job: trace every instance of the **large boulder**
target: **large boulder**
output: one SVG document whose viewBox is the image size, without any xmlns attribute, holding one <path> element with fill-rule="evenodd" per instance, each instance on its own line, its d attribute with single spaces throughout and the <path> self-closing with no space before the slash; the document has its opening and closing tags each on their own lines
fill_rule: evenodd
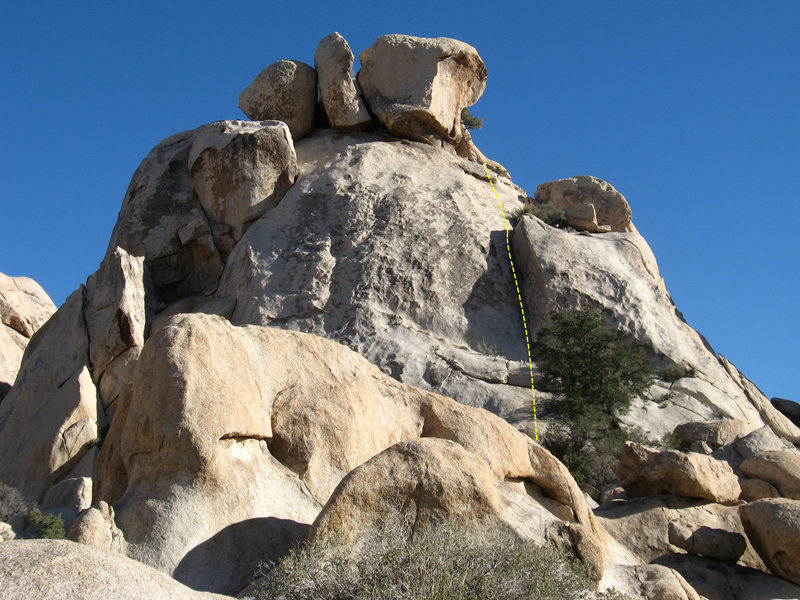
<svg viewBox="0 0 800 600">
<path fill-rule="evenodd" d="M 321 100 L 330 125 L 335 129 L 350 130 L 362 128 L 370 124 L 372 120 L 356 88 L 352 70 L 354 58 L 352 51 L 348 43 L 337 31 L 320 40 L 314 56 L 314 65 L 317 73 Z"/>
<path fill-rule="evenodd" d="M 27 277 L 10 277 L 0 272 L 0 402 L 4 398 L 13 384 L 18 372 L 23 353 L 31 337 L 50 317 L 57 310 L 52 301 L 38 283 Z"/>
<path fill-rule="evenodd" d="M 7 600 L 20 600 L 32 598 L 39 600 L 66 600 L 76 598 L 84 600 L 230 600 L 229 596 L 197 592 L 179 583 L 167 575 L 138 562 L 122 556 L 65 540 L 16 540 L 0 544 L 0 595 Z"/>
<path fill-rule="evenodd" d="M 593 206 L 596 213 L 596 221 L 595 226 L 609 226 L 611 231 L 620 232 L 630 231 L 631 217 L 631 209 L 625 198 L 611 184 L 592 176 L 581 175 L 565 179 L 556 180 L 538 185 L 534 198 L 535 202 L 540 205 L 549 204 L 558 209 L 569 211 L 575 206 L 588 205 Z"/>
<path fill-rule="evenodd" d="M 617 470 L 617 476 L 630 497 L 669 493 L 691 498 L 701 498 L 722 503 L 731 503 L 737 500 L 741 492 L 738 479 L 728 464 L 708 456 L 696 453 L 684 453 L 673 450 L 657 451 L 633 442 L 626 442 Z"/>
<path fill-rule="evenodd" d="M 115 506 L 117 526 L 124 532 L 128 554 L 166 572 L 197 589 L 232 591 L 244 584 L 258 560 L 275 559 L 293 543 L 304 538 L 309 525 L 346 473 L 398 442 L 425 437 L 445 438 L 484 461 L 492 482 L 518 481 L 519 502 L 531 504 L 527 496 L 543 498 L 538 502 L 585 529 L 589 537 L 601 539 L 602 535 L 578 486 L 564 466 L 540 446 L 497 417 L 425 391 L 398 383 L 354 352 L 334 342 L 308 334 L 263 327 L 235 327 L 219 316 L 179 314 L 159 322 L 143 347 L 129 397 L 123 395 L 98 459 L 94 501 L 103 500 Z"/>
<path fill-rule="evenodd" d="M 770 401 L 772 405 L 784 415 L 792 421 L 796 426 L 800 426 L 800 404 L 791 400 L 779 398 L 772 398 Z"/>
<path fill-rule="evenodd" d="M 770 570 L 777 575 L 800 585 L 800 501 L 782 498 L 758 500 L 741 506 L 740 511 L 742 520 L 749 539 Z"/>
<path fill-rule="evenodd" d="M 194 138 L 188 160 L 188 164 L 194 186 L 204 210 L 213 226 L 221 224 L 231 227 L 234 241 L 238 241 L 249 224 L 277 204 L 297 177 L 296 155 L 291 134 L 286 124 L 280 121 L 264 121 L 257 123 L 237 121 L 221 121 L 199 129 Z"/>
<path fill-rule="evenodd" d="M 800 500 L 800 452 L 793 450 L 787 450 L 766 452 L 746 459 L 741 463 L 740 468 L 743 474 L 766 481 L 775 486 L 783 497 Z"/>
<path fill-rule="evenodd" d="M 386 35 L 380 37 L 359 55 L 361 66 L 357 78 L 365 99 L 372 112 L 389 131 L 398 136 L 420 141 L 456 144 L 461 138 L 461 110 L 476 103 L 485 89 L 487 70 L 475 48 L 462 42 L 447 38 L 423 38 L 405 35 Z"/>
<path fill-rule="evenodd" d="M 642 428 L 652 439 L 660 439 L 682 423 L 701 420 L 735 419 L 746 422 L 742 435 L 759 427 L 771 416 L 757 407 L 743 389 L 741 381 L 733 379 L 704 338 L 685 322 L 668 294 L 651 250 L 644 239 L 636 231 L 595 234 L 571 232 L 550 226 L 533 216 L 523 216 L 516 226 L 513 237 L 514 259 L 526 303 L 525 310 L 532 335 L 549 323 L 551 312 L 571 312 L 587 306 L 596 306 L 604 312 L 610 326 L 631 338 L 647 352 L 657 370 L 672 363 L 694 366 L 696 376 L 683 378 L 673 383 L 662 382 L 652 387 L 647 398 L 635 398 L 628 413 L 617 415 L 625 426 Z"/>
<path fill-rule="evenodd" d="M 239 94 L 239 108 L 253 121 L 279 120 L 288 125 L 292 138 L 297 141 L 313 130 L 317 95 L 317 76 L 314 68 L 300 61 L 288 60 L 280 60 L 263 69 L 252 83 Z"/>
<path fill-rule="evenodd" d="M 696 442 L 703 442 L 715 449 L 731 443 L 743 436 L 743 432 L 749 431 L 748 423 L 734 419 L 724 419 L 726 420 L 708 422 L 704 421 L 683 423 L 674 429 L 674 436 L 681 442 L 688 446 Z"/>
<path fill-rule="evenodd" d="M 694 528 L 678 521 L 670 521 L 668 532 L 670 543 L 690 553 L 721 560 L 736 562 L 747 549 L 747 544 L 743 535 L 737 532 L 705 526 Z"/>
</svg>

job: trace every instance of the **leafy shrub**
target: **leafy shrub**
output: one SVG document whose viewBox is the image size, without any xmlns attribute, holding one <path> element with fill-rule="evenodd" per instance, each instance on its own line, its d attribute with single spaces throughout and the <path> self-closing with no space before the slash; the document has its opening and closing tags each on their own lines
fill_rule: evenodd
<svg viewBox="0 0 800 600">
<path fill-rule="evenodd" d="M 262 564 L 258 574 L 264 576 L 247 592 L 258 599 L 295 600 L 478 600 L 514 599 L 537 600 L 595 598 L 612 599 L 620 595 L 592 594 L 595 584 L 583 565 L 550 546 L 537 546 L 532 542 L 519 539 L 509 531 L 493 528 L 489 530 L 455 525 L 441 525 L 412 535 L 412 542 L 400 528 L 390 528 L 362 542 L 357 551 L 336 545 L 312 545 L 292 551 L 278 563 Z"/>
<path fill-rule="evenodd" d="M 645 354 L 625 337 L 607 328 L 601 313 L 590 308 L 573 314 L 553 313 L 551 325 L 540 330 L 533 348 L 542 376 L 538 388 L 554 394 L 556 400 L 544 414 L 554 420 L 543 440 L 544 445 L 569 467 L 578 483 L 590 483 L 598 488 L 614 479 L 614 470 L 626 439 L 637 438 L 646 441 L 641 433 L 627 433 L 619 427 L 614 414 L 628 410 L 632 396 L 642 394 L 652 382 L 653 374 Z"/>
<path fill-rule="evenodd" d="M 671 383 L 685 377 L 694 377 L 696 373 L 695 369 L 692 365 L 687 366 L 676 363 L 671 363 L 662 370 L 659 375 L 662 380 Z"/>
<path fill-rule="evenodd" d="M 38 508 L 29 513 L 27 520 L 28 522 L 26 529 L 36 536 L 47 539 L 63 539 L 66 535 L 64 524 L 61 516 L 52 514 L 44 515 Z"/>
<path fill-rule="evenodd" d="M 461 112 L 461 121 L 467 129 L 480 129 L 483 124 L 483 119 L 475 116 L 471 113 L 469 109 L 465 107 Z"/>
<path fill-rule="evenodd" d="M 535 204 L 532 199 L 528 198 L 525 202 L 522 209 L 517 213 L 516 217 L 518 218 L 524 215 L 531 215 L 535 216 L 547 224 L 559 228 L 568 228 L 567 217 L 565 211 L 555 207 L 552 203 L 540 204 Z"/>
</svg>

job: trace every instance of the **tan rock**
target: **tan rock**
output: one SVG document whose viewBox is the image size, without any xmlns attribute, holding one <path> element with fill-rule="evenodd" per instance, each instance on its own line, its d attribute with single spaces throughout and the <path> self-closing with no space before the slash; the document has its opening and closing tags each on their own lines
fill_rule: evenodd
<svg viewBox="0 0 800 600">
<path fill-rule="evenodd" d="M 114 508 L 102 501 L 97 504 L 86 508 L 79 514 L 67 533 L 67 539 L 101 550 L 124 554 L 126 550 L 126 545 L 123 533 L 116 525 L 114 518 Z"/>
<path fill-rule="evenodd" d="M 755 456 L 761 455 L 770 452 L 784 451 L 793 449 L 793 445 L 776 435 L 769 426 L 764 426 L 737 440 L 735 446 L 737 453 L 746 459 Z"/>
<path fill-rule="evenodd" d="M 83 316 L 84 291 L 82 287 L 73 293 L 51 319 L 35 333 L 29 344 L 15 385 L 0 405 L 0 481 L 18 489 L 27 500 L 39 502 L 48 488 L 69 473 L 96 439 L 99 431 L 105 424 L 96 389 L 89 371 L 88 351 L 89 343 Z"/>
<path fill-rule="evenodd" d="M 41 502 L 41 509 L 46 510 L 51 509 L 66 508 L 77 514 L 91 505 L 92 497 L 92 480 L 87 477 L 69 477 L 59 482 L 51 487 L 44 496 Z"/>
<path fill-rule="evenodd" d="M 768 482 L 761 479 L 751 478 L 740 478 L 740 486 L 742 490 L 740 498 L 746 501 L 752 501 L 765 498 L 771 498 L 780 497 L 779 491 L 772 485 Z"/>
<path fill-rule="evenodd" d="M 0 272 L 0 323 L 11 328 L 26 338 L 30 338 L 50 317 L 57 309 L 50 298 L 37 282 L 27 277 L 10 277 Z"/>
<path fill-rule="evenodd" d="M 583 230 L 593 232 L 598 232 L 598 225 L 596 213 L 594 205 L 589 203 L 582 202 L 566 206 L 564 210 L 569 225 L 579 230 Z"/>
<path fill-rule="evenodd" d="M 321 40 L 315 52 L 314 63 L 318 78 L 321 99 L 331 128 L 349 130 L 362 128 L 372 123 L 372 119 L 359 95 L 354 82 L 352 69 L 354 58 L 352 51 L 348 43 L 338 32 L 334 32 Z"/>
<path fill-rule="evenodd" d="M 790 581 L 800 584 L 800 501 L 782 498 L 758 500 L 741 506 L 740 513 L 744 527 L 751 542 L 763 560 L 773 573 Z"/>
<path fill-rule="evenodd" d="M 660 452 L 632 442 L 626 442 L 624 451 L 617 469 L 617 476 L 630 497 L 666 493 L 672 493 L 680 496 L 702 498 L 722 503 L 731 503 L 738 499 L 741 491 L 736 475 L 728 464 L 705 455 L 668 450 Z"/>
<path fill-rule="evenodd" d="M 541 184 L 536 188 L 535 201 L 540 204 L 551 204 L 557 208 L 565 210 L 572 206 L 589 204 L 593 206 L 596 213 L 596 222 L 600 225 L 609 225 L 612 231 L 619 232 L 627 231 L 631 221 L 631 210 L 625 198 L 611 184 L 594 177 L 583 175 L 554 181 Z"/>
<path fill-rule="evenodd" d="M 265 68 L 239 96 L 239 107 L 252 121 L 279 120 L 287 124 L 295 141 L 300 139 L 312 131 L 317 97 L 317 76 L 315 70 L 307 64 L 292 60 L 280 60 Z"/>
<path fill-rule="evenodd" d="M 704 421 L 683 423 L 674 429 L 674 435 L 684 443 L 688 445 L 698 441 L 707 443 L 711 448 L 718 448 L 733 442 L 750 431 L 748 424 L 744 421 L 733 419 L 726 419 L 720 421 L 708 422 Z"/>
<path fill-rule="evenodd" d="M 188 161 L 194 187 L 205 212 L 213 224 L 223 224 L 231 227 L 234 241 L 238 241 L 250 223 L 278 204 L 297 176 L 296 156 L 291 134 L 285 123 L 278 121 L 264 121 L 257 123 L 238 121 L 221 121 L 202 128 L 195 134 Z M 194 236 L 194 230 L 182 229 L 179 234 L 188 239 Z"/>
<path fill-rule="evenodd" d="M 184 586 L 168 576 L 141 563 L 110 552 L 105 552 L 66 540 L 42 540 L 18 540 L 0 544 L 0 587 L 4 599 L 17 600 L 32 598 L 39 600 L 71 600 L 77 598 L 89 600 L 230 600 L 228 596 L 198 592 Z"/>
<path fill-rule="evenodd" d="M 783 450 L 766 452 L 749 458 L 742 462 L 740 466 L 742 473 L 748 476 L 764 480 L 775 486 L 783 497 L 800 500 L 800 454 L 795 450 Z"/>
<path fill-rule="evenodd" d="M 454 144 L 459 141 L 461 134 L 461 110 L 476 103 L 485 89 L 487 73 L 485 65 L 474 48 L 462 42 L 447 38 L 422 38 L 404 35 L 387 35 L 377 38 L 374 44 L 359 54 L 361 68 L 357 76 L 365 100 L 371 111 L 390 132 L 401 137 L 428 142 L 439 140 Z"/>
<path fill-rule="evenodd" d="M 89 357 L 93 368 L 92 375 L 95 382 L 100 382 L 102 376 L 109 363 L 131 348 L 139 348 L 143 345 L 146 319 L 144 261 L 142 257 L 135 257 L 118 247 L 107 255 L 96 272 L 88 278 L 86 286 L 87 305 L 85 313 L 89 337 Z M 108 404 L 112 398 L 104 400 L 104 405 Z"/>
<path fill-rule="evenodd" d="M 630 597 L 643 598 L 649 600 L 702 600 L 694 588 L 675 570 L 661 565 L 653 564 L 645 565 L 615 565 L 608 573 L 605 579 L 600 583 L 604 588 L 611 587 L 616 590 L 625 592 Z"/>
</svg>

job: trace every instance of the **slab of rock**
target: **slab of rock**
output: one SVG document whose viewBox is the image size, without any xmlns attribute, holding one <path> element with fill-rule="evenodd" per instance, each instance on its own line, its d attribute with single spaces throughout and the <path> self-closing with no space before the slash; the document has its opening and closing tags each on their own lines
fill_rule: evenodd
<svg viewBox="0 0 800 600">
<path fill-rule="evenodd" d="M 182 585 L 167 575 L 138 562 L 110 552 L 105 552 L 66 540 L 42 540 L 17 540 L 0 544 L 0 587 L 3 597 L 12 600 L 35 597 L 40 600 L 66 600 L 76 598 L 88 600 L 230 600 L 228 596 L 198 592 Z"/>
<path fill-rule="evenodd" d="M 485 89 L 487 69 L 474 47 L 459 41 L 447 38 L 423 38 L 404 35 L 386 35 L 378 38 L 374 44 L 359 54 L 361 66 L 357 78 L 365 100 L 371 111 L 388 130 L 395 135 L 425 142 L 444 141 L 451 144 L 457 143 L 461 136 L 461 110 L 476 103 Z"/>
<path fill-rule="evenodd" d="M 772 398 L 770 401 L 772 405 L 784 415 L 792 421 L 795 425 L 800 427 L 800 404 L 791 400 L 779 398 Z"/>
<path fill-rule="evenodd" d="M 62 508 L 67 508 L 75 514 L 77 514 L 91 505 L 92 497 L 92 480 L 87 477 L 70 477 L 59 482 L 51 487 L 44 496 L 41 503 L 41 509 L 44 510 Z"/>
<path fill-rule="evenodd" d="M 291 134 L 285 123 L 278 121 L 264 121 L 257 123 L 238 121 L 221 121 L 202 128 L 195 134 L 188 161 L 194 187 L 205 212 L 214 225 L 221 224 L 231 227 L 234 241 L 238 241 L 250 223 L 278 204 L 297 176 L 296 156 Z"/>
<path fill-rule="evenodd" d="M 696 377 L 680 379 L 669 387 L 654 387 L 652 397 L 634 400 L 629 413 L 617 415 L 625 426 L 642 428 L 651 438 L 658 439 L 673 431 L 678 424 L 689 421 L 731 419 L 745 421 L 750 431 L 763 425 L 761 414 L 739 384 L 733 380 L 705 340 L 682 319 L 665 287 L 652 252 L 643 238 L 637 232 L 614 232 L 602 234 L 572 233 L 549 226 L 533 216 L 524 216 L 516 226 L 513 238 L 514 260 L 526 303 L 526 315 L 533 336 L 543 326 L 548 324 L 552 312 L 571 312 L 586 306 L 596 306 L 604 311 L 611 326 L 634 339 L 655 359 L 695 366 Z"/>
<path fill-rule="evenodd" d="M 674 435 L 683 443 L 689 445 L 695 442 L 704 442 L 714 449 L 729 444 L 750 431 L 748 424 L 744 421 L 733 419 L 726 419 L 721 421 L 709 422 L 704 421 L 696 422 L 690 422 L 679 425 L 674 431 Z"/>
<path fill-rule="evenodd" d="M 721 560 L 736 562 L 747 549 L 747 543 L 743 535 L 736 532 L 704 526 L 693 528 L 684 523 L 677 521 L 670 521 L 668 532 L 670 543 L 690 553 Z"/>
<path fill-rule="evenodd" d="M 611 588 L 625 593 L 626 597 L 639 598 L 644 598 L 648 600 L 702 600 L 694 588 L 676 571 L 668 567 L 656 564 L 646 564 L 644 565 L 616 565 L 608 571 L 604 579 L 600 583 L 602 589 Z"/>
<path fill-rule="evenodd" d="M 0 481 L 17 489 L 26 500 L 38 503 L 49 487 L 68 475 L 98 437 L 98 433 L 105 423 L 96 388 L 90 374 L 88 353 L 89 343 L 83 312 L 85 289 L 82 285 L 30 340 L 15 385 L 0 405 Z"/>
<path fill-rule="evenodd" d="M 330 126 L 336 129 L 348 130 L 359 129 L 371 124 L 372 120 L 356 88 L 352 70 L 354 58 L 352 51 L 348 43 L 337 31 L 320 40 L 314 56 L 314 64 L 318 78 L 320 95 Z"/>
<path fill-rule="evenodd" d="M 764 426 L 737 440 L 734 447 L 741 456 L 746 459 L 755 456 L 770 452 L 789 450 L 793 449 L 793 445 L 777 436 L 768 426 Z"/>
<path fill-rule="evenodd" d="M 592 176 L 581 175 L 570 178 L 543 183 L 538 186 L 534 197 L 537 204 L 552 204 L 555 208 L 567 210 L 573 207 L 590 204 L 596 212 L 596 224 L 610 226 L 611 231 L 620 232 L 629 231 L 629 226 L 631 222 L 631 209 L 625 198 L 611 184 Z"/>
<path fill-rule="evenodd" d="M 782 498 L 759 500 L 740 506 L 741 518 L 749 539 L 770 570 L 777 575 L 794 583 L 800 584 L 800 501 Z"/>
<path fill-rule="evenodd" d="M 770 483 L 761 479 L 753 478 L 740 478 L 740 486 L 742 490 L 740 498 L 746 501 L 752 501 L 765 498 L 770 498 L 781 497 L 779 491 Z"/>
<path fill-rule="evenodd" d="M 280 60 L 270 65 L 259 73 L 252 83 L 239 94 L 239 108 L 253 121 L 279 120 L 288 125 L 292 138 L 297 141 L 312 131 L 314 124 L 314 117 L 317 98 L 317 75 L 313 67 L 299 61 L 289 60 Z"/>
<path fill-rule="evenodd" d="M 669 493 L 675 494 L 680 496 L 702 498 L 722 503 L 731 503 L 738 499 L 741 491 L 736 475 L 728 464 L 708 456 L 694 453 L 684 453 L 673 450 L 657 451 L 633 442 L 627 442 L 617 469 L 617 476 L 630 497 Z"/>
<path fill-rule="evenodd" d="M 748 476 L 764 480 L 775 486 L 783 497 L 800 500 L 800 453 L 795 450 L 783 450 L 766 452 L 753 456 L 743 461 L 740 466 L 742 473 Z"/>
</svg>

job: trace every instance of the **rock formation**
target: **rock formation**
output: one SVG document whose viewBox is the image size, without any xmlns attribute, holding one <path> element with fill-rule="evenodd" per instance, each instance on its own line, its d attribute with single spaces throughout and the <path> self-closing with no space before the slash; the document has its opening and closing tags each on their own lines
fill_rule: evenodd
<svg viewBox="0 0 800 600">
<path fill-rule="evenodd" d="M 478 101 L 488 73 L 475 48 L 452 39 L 385 35 L 360 54 L 362 67 L 353 83 L 351 49 L 336 33 L 320 41 L 313 68 L 293 60 L 271 64 L 240 96 L 240 106 L 253 121 L 224 120 L 171 136 L 153 148 L 133 175 L 101 266 L 31 338 L 13 387 L 0 405 L 0 483 L 70 523 L 69 542 L 2 542 L 0 552 L 37 565 L 24 580 L 36 585 L 50 568 L 72 586 L 100 568 L 117 578 L 118 595 L 203 597 L 116 554 L 125 554 L 200 591 L 238 593 L 261 560 L 277 559 L 296 542 L 344 537 L 350 542 L 395 517 L 420 525 L 455 519 L 500 523 L 524 538 L 563 547 L 603 576 L 598 584 L 646 597 L 695 599 L 708 560 L 728 561 L 731 589 L 796 589 L 768 573 L 796 582 L 797 516 L 799 428 L 684 321 L 669 297 L 652 253 L 633 225 L 629 202 L 608 183 L 585 176 L 539 185 L 534 201 L 566 209 L 585 232 L 554 228 L 533 216 L 516 217 L 528 195 L 477 150 L 460 121 L 461 109 Z M 623 427 L 639 427 L 653 439 L 672 433 L 690 452 L 628 444 L 619 469 L 620 488 L 593 510 L 567 468 L 524 431 L 532 420 L 529 364 L 505 236 L 510 235 L 531 331 L 548 324 L 551 313 L 593 305 L 605 309 L 609 323 L 643 347 L 656 370 L 680 364 L 686 375 L 672 382 L 663 377 L 619 419 Z M 17 310 L 0 294 L 4 328 L 44 321 Z M 19 576 L 20 561 L 0 562 L 0 581 Z M 318 123 L 317 84 L 330 129 L 312 129 Z M 765 534 L 770 514 L 781 524 L 781 536 Z M 499 213 L 494 188 L 510 221 Z"/>
</svg>

